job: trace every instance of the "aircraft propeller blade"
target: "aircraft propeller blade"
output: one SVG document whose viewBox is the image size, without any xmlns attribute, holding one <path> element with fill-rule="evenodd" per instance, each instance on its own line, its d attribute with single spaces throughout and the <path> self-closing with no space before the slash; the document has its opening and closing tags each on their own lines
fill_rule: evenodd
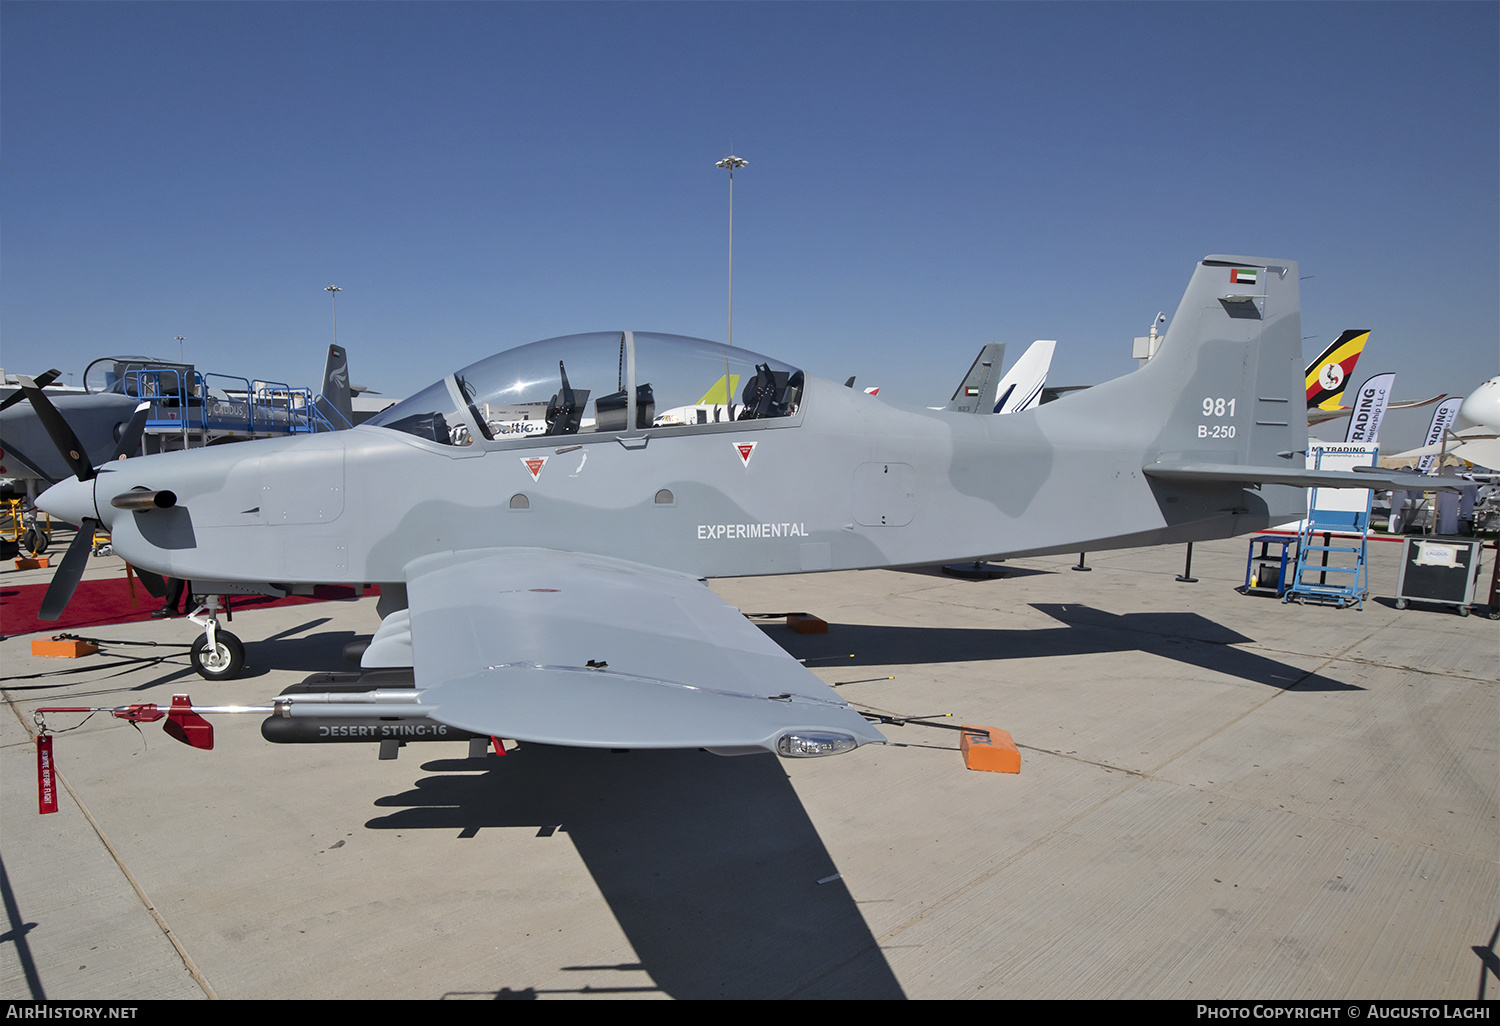
<svg viewBox="0 0 1500 1026">
<path fill-rule="evenodd" d="M 79 528 L 47 590 L 42 603 L 38 618 L 45 621 L 56 621 L 61 615 L 71 598 L 81 578 L 94 542 L 95 530 L 99 522 L 91 518 L 85 518 Z"/>
<path fill-rule="evenodd" d="M 37 388 L 44 388 L 50 385 L 59 377 L 61 372 L 56 369 L 51 369 L 34 378 Z M 19 388 L 0 403 L 0 410 L 8 408 L 28 397 L 24 390 Z"/>
<path fill-rule="evenodd" d="M 95 477 L 93 467 L 88 463 L 84 448 L 67 422 L 56 409 L 36 381 L 26 376 L 18 375 L 22 391 L 32 404 L 40 421 L 78 480 L 87 481 Z"/>
<path fill-rule="evenodd" d="M 146 402 L 142 402 L 136 408 L 130 420 L 123 430 L 111 460 L 117 460 L 138 454 L 150 405 Z"/>
</svg>

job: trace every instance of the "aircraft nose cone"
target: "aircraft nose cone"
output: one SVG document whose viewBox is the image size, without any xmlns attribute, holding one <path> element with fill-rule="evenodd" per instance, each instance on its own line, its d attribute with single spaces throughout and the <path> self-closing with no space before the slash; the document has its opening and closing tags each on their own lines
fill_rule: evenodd
<svg viewBox="0 0 1500 1026">
<path fill-rule="evenodd" d="M 99 519 L 95 506 L 93 481 L 81 481 L 76 478 L 68 478 L 50 487 L 37 498 L 36 506 L 55 517 L 79 526 L 84 519 Z"/>
</svg>

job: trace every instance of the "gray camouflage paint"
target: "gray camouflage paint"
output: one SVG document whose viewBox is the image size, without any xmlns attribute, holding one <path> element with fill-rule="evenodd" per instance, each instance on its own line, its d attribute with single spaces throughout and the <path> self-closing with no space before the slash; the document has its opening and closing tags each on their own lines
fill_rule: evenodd
<svg viewBox="0 0 1500 1026">
<path fill-rule="evenodd" d="M 901 408 L 831 382 L 809 378 L 797 413 L 779 419 L 589 435 L 511 438 L 453 448 L 380 427 L 145 457 L 108 465 L 97 476 L 97 503 L 78 482 L 63 482 L 41 504 L 63 518 L 97 516 L 109 527 L 116 552 L 139 566 L 195 581 L 402 582 L 413 559 L 445 552 L 515 546 L 589 552 L 710 578 L 931 563 L 991 556 L 1102 549 L 1230 536 L 1298 518 L 1304 501 L 1302 488 L 1148 476 L 1153 464 L 1298 467 L 1291 451 L 1305 445 L 1297 271 L 1294 261 L 1214 256 L 1199 263 L 1155 359 L 1129 375 L 1025 413 L 998 417 Z M 133 488 L 172 489 L 179 499 L 174 509 L 132 515 L 112 508 L 108 498 Z M 1229 280 L 1237 268 L 1254 271 L 1254 284 Z M 525 459 L 547 458 L 534 480 Z M 515 495 L 525 495 L 528 509 L 512 509 Z"/>
</svg>

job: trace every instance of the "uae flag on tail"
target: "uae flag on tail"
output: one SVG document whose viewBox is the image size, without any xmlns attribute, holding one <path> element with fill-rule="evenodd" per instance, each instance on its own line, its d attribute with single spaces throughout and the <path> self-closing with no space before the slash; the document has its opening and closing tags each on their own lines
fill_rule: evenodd
<svg viewBox="0 0 1500 1026">
<path fill-rule="evenodd" d="M 1258 269 L 1252 268 L 1232 268 L 1230 274 L 1230 282 L 1233 284 L 1240 284 L 1253 285 L 1257 284 Z"/>
</svg>

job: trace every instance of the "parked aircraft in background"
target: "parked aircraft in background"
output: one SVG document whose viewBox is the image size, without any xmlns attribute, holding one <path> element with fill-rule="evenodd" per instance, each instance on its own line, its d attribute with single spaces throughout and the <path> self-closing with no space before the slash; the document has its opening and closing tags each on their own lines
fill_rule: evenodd
<svg viewBox="0 0 1500 1026">
<path fill-rule="evenodd" d="M 290 430 L 286 417 L 251 419 L 244 392 L 226 393 L 214 379 L 222 376 L 197 372 L 192 365 L 137 356 L 105 357 L 92 362 L 83 374 L 85 391 L 49 396 L 52 406 L 63 416 L 84 448 L 81 455 L 93 465 L 105 461 L 114 450 L 135 409 L 144 398 L 152 403 L 155 419 L 166 417 L 195 428 L 197 423 L 192 411 L 205 411 L 210 426 L 207 441 L 226 435 L 252 436 Z M 21 387 L 13 387 L 0 404 L 0 477 L 51 484 L 73 475 L 68 463 L 56 449 Z M 330 346 L 321 394 L 315 400 L 320 410 L 330 413 L 329 423 L 341 429 L 353 425 L 345 350 Z M 51 371 L 35 380 L 43 388 L 55 381 L 59 373 Z M 215 431 L 214 423 L 236 425 Z"/>
<path fill-rule="evenodd" d="M 14 386 L 0 403 L 0 477 L 13 479 L 25 486 L 29 481 L 31 497 L 35 495 L 38 482 L 44 487 L 72 475 L 67 463 L 56 449 L 21 387 Z M 141 399 L 121 391 L 89 394 L 74 392 L 51 396 L 51 404 L 67 421 L 83 446 L 82 455 L 93 464 L 103 463 L 111 456 Z M 36 376 L 36 384 L 44 389 L 60 375 L 55 370 Z"/>
<path fill-rule="evenodd" d="M 1307 366 L 1305 374 L 1307 394 L 1308 424 L 1312 425 L 1336 418 L 1351 415 L 1353 407 L 1342 406 L 1343 396 L 1356 365 L 1369 338 L 1370 330 L 1350 329 L 1342 332 L 1338 338 Z M 1392 400 L 1387 405 L 1387 410 L 1417 408 L 1434 404 L 1447 397 L 1445 393 L 1425 400 Z"/>
<path fill-rule="evenodd" d="M 110 530 L 116 552 L 136 566 L 204 582 L 381 582 L 381 623 L 361 662 L 366 669 L 408 670 L 413 687 L 277 698 L 276 717 L 352 722 L 377 715 L 410 725 L 564 745 L 829 755 L 884 738 L 861 714 L 707 588 L 705 578 L 913 565 L 1201 540 L 1251 532 L 1303 516 L 1307 485 L 1407 488 L 1429 481 L 1408 474 L 1313 471 L 1301 465 L 1306 440 L 1297 263 L 1291 261 L 1214 255 L 1199 262 L 1156 357 L 1138 371 L 1056 403 L 1001 417 L 899 408 L 743 349 L 670 335 L 619 330 L 551 339 L 507 351 L 450 374 L 352 431 L 155 455 L 90 468 L 85 461 L 38 501 L 56 517 Z M 496 431 L 496 409 L 537 403 L 546 431 L 523 437 Z M 46 604 L 66 602 L 85 554 L 74 543 L 58 572 Z M 670 411 L 733 405 L 732 419 L 665 418 Z M 229 636 L 209 626 L 209 651 L 217 655 Z"/>
<path fill-rule="evenodd" d="M 142 401 L 148 404 L 143 430 L 135 430 L 133 456 L 143 447 L 160 449 L 295 432 L 347 428 L 353 424 L 346 353 L 341 347 L 329 346 L 322 394 L 310 401 L 324 417 L 295 408 L 294 389 L 199 371 L 189 364 L 136 356 L 119 356 L 96 359 L 84 370 L 84 391 L 47 396 L 50 406 L 65 422 L 79 446 L 79 455 L 90 467 L 116 457 L 120 443 Z M 74 475 L 69 459 L 57 449 L 35 403 L 24 402 L 30 389 L 15 385 L 0 403 L 0 477 L 14 480 L 25 490 L 28 508 L 42 488 Z M 34 525 L 28 509 L 28 550 L 39 554 L 47 548 L 47 533 Z M 45 389 L 61 375 L 52 369 L 31 382 L 38 389 Z M 228 392 L 221 385 L 244 382 L 244 389 Z"/>
<path fill-rule="evenodd" d="M 946 406 L 929 408 L 959 413 L 982 414 L 991 412 L 997 391 L 999 373 L 1006 347 L 1000 343 L 991 343 L 983 345 L 978 355 Z"/>
<path fill-rule="evenodd" d="M 1370 330 L 1351 329 L 1345 331 L 1307 366 L 1305 373 L 1308 415 L 1310 424 L 1348 413 L 1341 405 L 1343 394 L 1369 338 Z"/>
<path fill-rule="evenodd" d="M 1500 375 L 1486 380 L 1465 397 L 1458 411 L 1453 427 L 1444 439 L 1434 444 L 1405 452 L 1393 454 L 1393 458 L 1418 458 L 1429 455 L 1448 454 L 1489 470 L 1500 471 Z"/>
<path fill-rule="evenodd" d="M 997 399 L 992 411 L 997 414 L 1007 414 L 1021 412 L 1041 404 L 1046 377 L 1056 345 L 1056 340 L 1036 340 L 1000 381 L 997 387 Z"/>
<path fill-rule="evenodd" d="M 1044 389 L 1045 379 L 1056 343 L 1050 340 L 1039 340 L 1034 342 L 1003 377 L 998 374 L 1006 348 L 1005 344 L 993 343 L 984 345 L 947 405 L 928 409 L 979 414 L 996 414 L 1020 412 L 1057 398 L 1061 393 L 1086 387 Z"/>
</svg>

